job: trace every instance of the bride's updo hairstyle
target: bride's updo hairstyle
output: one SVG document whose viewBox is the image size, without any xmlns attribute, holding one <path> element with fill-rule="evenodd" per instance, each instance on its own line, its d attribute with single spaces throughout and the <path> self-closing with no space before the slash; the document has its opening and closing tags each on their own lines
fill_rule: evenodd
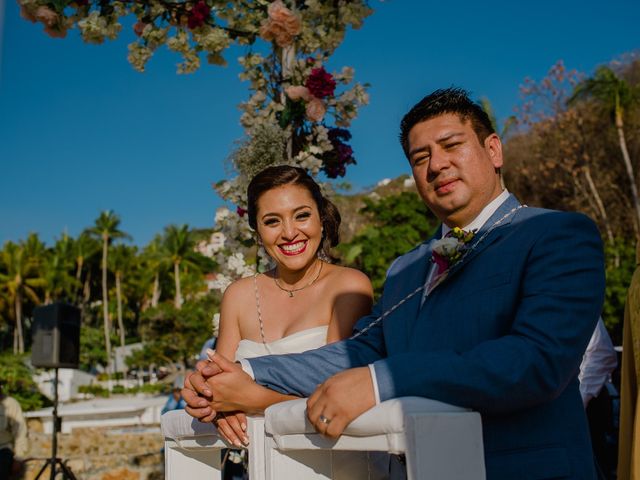
<svg viewBox="0 0 640 480">
<path fill-rule="evenodd" d="M 268 166 L 253 177 L 247 189 L 248 207 L 248 220 L 251 228 L 257 232 L 257 208 L 259 198 L 266 192 L 272 189 L 288 185 L 294 185 L 302 187 L 308 190 L 315 202 L 318 209 L 323 230 L 322 240 L 319 248 L 325 256 L 329 257 L 329 247 L 335 247 L 339 242 L 339 228 L 341 221 L 341 217 L 335 205 L 323 195 L 318 184 L 314 180 L 304 169 L 288 165 Z"/>
</svg>

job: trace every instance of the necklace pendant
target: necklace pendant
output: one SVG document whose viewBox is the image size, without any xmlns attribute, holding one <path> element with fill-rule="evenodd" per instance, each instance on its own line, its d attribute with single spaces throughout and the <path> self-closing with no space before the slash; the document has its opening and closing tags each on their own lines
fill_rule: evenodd
<svg viewBox="0 0 640 480">
<path fill-rule="evenodd" d="M 286 291 L 288 292 L 288 296 L 291 298 L 294 297 L 293 291 Z"/>
</svg>

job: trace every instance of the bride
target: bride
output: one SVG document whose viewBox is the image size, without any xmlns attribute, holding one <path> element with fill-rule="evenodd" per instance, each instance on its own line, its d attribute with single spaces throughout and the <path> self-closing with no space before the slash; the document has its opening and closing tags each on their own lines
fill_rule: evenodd
<svg viewBox="0 0 640 480">
<path fill-rule="evenodd" d="M 248 188 L 248 218 L 251 228 L 255 230 L 260 244 L 275 263 L 275 268 L 264 273 L 238 280 L 228 287 L 224 294 L 221 306 L 220 326 L 216 353 L 235 360 L 270 354 L 295 353 L 313 349 L 349 336 L 356 321 L 370 311 L 372 303 L 372 288 L 369 279 L 360 271 L 332 264 L 327 261 L 329 248 L 337 245 L 340 216 L 336 207 L 323 196 L 318 185 L 303 169 L 290 166 L 267 167 L 253 178 Z M 230 414 L 217 415 L 214 420 L 220 432 L 232 443 L 238 446 L 249 443 L 245 433 L 246 421 L 243 413 Z M 252 407 L 250 413 L 262 413 L 269 405 L 297 397 L 283 395 L 253 383 L 246 402 Z"/>
</svg>

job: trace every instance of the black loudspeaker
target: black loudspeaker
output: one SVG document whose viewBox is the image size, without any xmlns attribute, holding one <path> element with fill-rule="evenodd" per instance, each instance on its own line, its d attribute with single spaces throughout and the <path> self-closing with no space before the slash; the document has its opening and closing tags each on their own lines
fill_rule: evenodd
<svg viewBox="0 0 640 480">
<path fill-rule="evenodd" d="M 80 338 L 80 310 L 72 305 L 59 302 L 34 308 L 32 335 L 33 339 L 31 361 L 33 366 L 44 368 L 78 368 L 79 364 Z"/>
</svg>

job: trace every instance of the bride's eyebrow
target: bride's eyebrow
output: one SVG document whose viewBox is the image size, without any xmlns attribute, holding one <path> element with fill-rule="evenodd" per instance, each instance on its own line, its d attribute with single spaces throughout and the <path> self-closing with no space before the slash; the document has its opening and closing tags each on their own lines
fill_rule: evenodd
<svg viewBox="0 0 640 480">
<path fill-rule="evenodd" d="M 261 221 L 268 217 L 280 217 L 281 215 L 280 213 L 276 212 L 267 212 L 260 216 Z M 292 211 L 294 214 L 297 213 L 302 210 L 307 209 L 312 209 L 312 205 L 302 205 L 293 209 Z"/>
</svg>

